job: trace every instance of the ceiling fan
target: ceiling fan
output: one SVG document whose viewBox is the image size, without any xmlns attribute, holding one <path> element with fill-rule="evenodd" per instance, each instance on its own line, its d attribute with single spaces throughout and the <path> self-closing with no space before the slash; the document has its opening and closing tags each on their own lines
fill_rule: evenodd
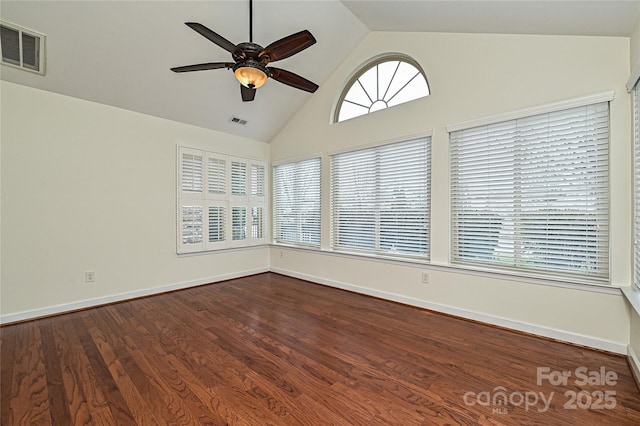
<svg viewBox="0 0 640 426">
<path fill-rule="evenodd" d="M 226 68 L 233 70 L 236 77 L 240 83 L 242 101 L 254 101 L 256 89 L 260 87 L 270 78 L 292 87 L 312 93 L 317 90 L 318 85 L 300 76 L 289 71 L 271 66 L 267 67 L 269 63 L 284 59 L 296 54 L 316 43 L 315 38 L 307 29 L 280 39 L 270 44 L 265 48 L 253 42 L 252 29 L 252 0 L 249 1 L 249 42 L 244 42 L 236 45 L 226 39 L 200 23 L 190 22 L 184 23 L 206 38 L 232 54 L 233 62 L 214 62 L 190 65 L 171 68 L 176 73 Z"/>
</svg>

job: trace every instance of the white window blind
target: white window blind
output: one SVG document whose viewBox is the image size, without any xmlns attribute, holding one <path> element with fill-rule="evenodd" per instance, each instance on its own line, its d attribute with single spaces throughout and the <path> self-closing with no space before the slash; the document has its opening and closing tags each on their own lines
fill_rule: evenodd
<svg viewBox="0 0 640 426">
<path fill-rule="evenodd" d="M 178 253 L 184 253 L 221 249 L 233 247 L 262 244 L 267 243 L 266 226 L 266 191 L 265 162 L 238 158 L 179 146 L 178 153 Z"/>
<path fill-rule="evenodd" d="M 417 139 L 331 155 L 331 183 L 332 247 L 337 250 L 360 251 L 389 255 L 416 256 L 427 259 L 429 255 L 430 176 L 430 136 Z"/>
<path fill-rule="evenodd" d="M 609 190 L 608 183 L 609 103 L 594 104 L 456 131 L 450 134 L 450 184 L 452 223 L 452 259 L 453 263 L 472 264 L 484 267 L 512 270 L 538 275 L 572 278 L 582 281 L 609 281 Z"/>
<path fill-rule="evenodd" d="M 635 212 L 634 216 L 635 220 L 634 252 L 635 286 L 640 290 L 640 81 L 635 86 L 633 91 L 634 103 L 634 127 L 635 131 L 634 170 L 634 179 L 635 183 L 634 187 L 635 195 Z"/>
<path fill-rule="evenodd" d="M 274 193 L 273 204 L 274 226 L 273 233 L 275 242 L 280 243 L 320 246 L 320 235 L 321 229 L 320 206 L 321 200 L 320 193 L 321 161 L 319 157 L 307 160 L 278 165 L 273 167 L 273 183 Z"/>
</svg>

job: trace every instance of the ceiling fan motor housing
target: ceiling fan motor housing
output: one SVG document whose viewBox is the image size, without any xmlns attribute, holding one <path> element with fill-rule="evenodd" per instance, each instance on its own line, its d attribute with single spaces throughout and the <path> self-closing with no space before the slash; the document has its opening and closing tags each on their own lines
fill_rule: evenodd
<svg viewBox="0 0 640 426">
<path fill-rule="evenodd" d="M 233 58 L 236 62 L 242 62 L 244 59 L 251 58 L 257 59 L 260 52 L 261 52 L 265 49 L 263 47 L 255 43 L 249 42 L 244 42 L 237 45 L 237 50 L 231 54 Z"/>
</svg>

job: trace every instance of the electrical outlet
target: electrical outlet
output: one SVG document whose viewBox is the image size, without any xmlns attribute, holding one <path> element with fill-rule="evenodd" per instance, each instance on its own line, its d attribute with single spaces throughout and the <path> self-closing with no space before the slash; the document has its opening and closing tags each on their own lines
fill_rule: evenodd
<svg viewBox="0 0 640 426">
<path fill-rule="evenodd" d="M 422 272 L 421 282 L 424 284 L 429 284 L 430 282 L 430 276 L 428 272 Z"/>
<path fill-rule="evenodd" d="M 282 250 L 280 252 L 280 258 L 283 258 L 284 256 L 284 254 Z"/>
<path fill-rule="evenodd" d="M 85 283 L 91 283 L 95 282 L 95 272 L 93 271 L 88 271 L 86 272 L 85 273 Z"/>
</svg>

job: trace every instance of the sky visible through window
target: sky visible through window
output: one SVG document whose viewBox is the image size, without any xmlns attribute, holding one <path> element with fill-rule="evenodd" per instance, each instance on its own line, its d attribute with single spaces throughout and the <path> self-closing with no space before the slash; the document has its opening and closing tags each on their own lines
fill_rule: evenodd
<svg viewBox="0 0 640 426">
<path fill-rule="evenodd" d="M 342 121 L 400 104 L 429 95 L 429 87 L 423 74 L 413 65 L 407 62 L 399 60 L 389 60 L 373 66 L 359 76 L 349 89 L 340 106 L 337 122 Z"/>
</svg>

